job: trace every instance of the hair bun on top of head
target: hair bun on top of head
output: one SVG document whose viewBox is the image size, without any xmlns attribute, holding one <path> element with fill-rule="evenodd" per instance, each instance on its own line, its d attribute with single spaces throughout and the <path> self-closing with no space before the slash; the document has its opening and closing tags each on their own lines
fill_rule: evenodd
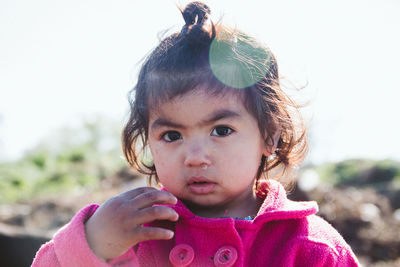
<svg viewBox="0 0 400 267">
<path fill-rule="evenodd" d="M 205 4 L 201 2 L 193 2 L 188 4 L 182 12 L 182 14 L 186 24 L 185 26 L 189 26 L 195 24 L 204 24 L 204 23 L 208 18 L 208 16 L 211 12 L 210 8 Z"/>
<path fill-rule="evenodd" d="M 193 43 L 198 42 L 210 41 L 215 35 L 215 30 L 213 25 L 211 35 L 208 30 L 203 27 L 207 21 L 211 13 L 211 9 L 205 4 L 201 2 L 196 1 L 188 4 L 183 11 L 181 10 L 182 15 L 185 21 L 185 25 L 183 27 L 181 31 L 181 35 L 187 36 L 189 42 Z"/>
</svg>

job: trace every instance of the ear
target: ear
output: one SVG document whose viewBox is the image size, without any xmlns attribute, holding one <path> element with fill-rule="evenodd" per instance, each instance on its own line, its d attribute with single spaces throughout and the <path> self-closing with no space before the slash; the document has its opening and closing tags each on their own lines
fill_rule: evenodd
<svg viewBox="0 0 400 267">
<path fill-rule="evenodd" d="M 278 128 L 275 132 L 272 137 L 273 143 L 274 144 L 271 144 L 271 140 L 269 137 L 265 143 L 264 152 L 263 150 L 263 155 L 267 157 L 274 153 L 277 148 L 278 144 L 281 134 L 281 128 Z"/>
</svg>

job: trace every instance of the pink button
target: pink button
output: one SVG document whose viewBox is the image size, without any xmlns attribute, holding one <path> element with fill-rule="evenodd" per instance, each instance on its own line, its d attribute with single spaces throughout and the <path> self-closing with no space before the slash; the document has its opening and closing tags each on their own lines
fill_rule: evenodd
<svg viewBox="0 0 400 267">
<path fill-rule="evenodd" d="M 221 247 L 215 254 L 214 258 L 214 262 L 215 266 L 220 267 L 229 267 L 233 266 L 237 259 L 238 255 L 237 251 L 234 247 L 230 246 L 223 246 L 225 247 Z"/>
<path fill-rule="evenodd" d="M 187 266 L 192 263 L 192 262 L 194 258 L 194 251 L 192 247 L 186 244 L 179 244 L 172 249 L 169 255 L 169 259 L 172 264 L 177 267 L 183 267 Z"/>
</svg>

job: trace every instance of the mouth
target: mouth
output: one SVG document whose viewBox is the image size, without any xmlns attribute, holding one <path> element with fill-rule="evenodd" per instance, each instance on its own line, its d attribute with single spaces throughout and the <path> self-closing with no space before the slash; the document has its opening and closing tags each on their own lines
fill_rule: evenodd
<svg viewBox="0 0 400 267">
<path fill-rule="evenodd" d="M 188 184 L 201 183 L 212 183 L 212 180 L 209 179 L 205 177 L 201 176 L 192 176 L 194 177 L 190 177 L 189 181 L 188 179 Z"/>
<path fill-rule="evenodd" d="M 200 181 L 198 182 L 194 182 L 191 184 L 205 184 L 209 182 L 204 181 Z"/>
<path fill-rule="evenodd" d="M 188 186 L 191 193 L 196 194 L 201 194 L 199 195 L 205 194 L 209 194 L 213 192 L 216 186 L 216 183 L 206 178 L 202 177 L 193 177 L 189 179 Z"/>
</svg>

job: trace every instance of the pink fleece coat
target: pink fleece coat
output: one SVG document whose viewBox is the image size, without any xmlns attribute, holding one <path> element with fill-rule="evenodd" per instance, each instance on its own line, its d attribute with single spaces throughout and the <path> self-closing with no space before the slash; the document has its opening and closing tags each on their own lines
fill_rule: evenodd
<svg viewBox="0 0 400 267">
<path fill-rule="evenodd" d="M 37 253 L 32 266 L 153 266 L 173 266 L 170 260 L 170 253 L 176 247 L 181 247 L 185 243 L 194 254 L 191 258 L 189 266 L 214 266 L 222 261 L 215 262 L 216 257 L 227 261 L 231 264 L 219 266 L 246 266 L 250 267 L 261 266 L 359 266 L 358 261 L 351 249 L 336 230 L 324 220 L 315 214 L 318 209 L 316 202 L 296 202 L 288 200 L 284 189 L 279 182 L 271 181 L 263 185 L 263 191 L 267 193 L 263 204 L 254 220 L 244 220 L 229 218 L 204 218 L 196 216 L 192 213 L 180 202 L 173 207 L 180 216 L 179 221 L 175 223 L 167 221 L 163 221 L 151 224 L 174 230 L 175 234 L 173 239 L 166 241 L 149 241 L 140 243 L 129 250 L 123 255 L 106 263 L 99 259 L 90 249 L 85 238 L 84 223 L 94 213 L 98 206 L 94 204 L 86 207 L 76 214 L 71 222 L 58 231 L 52 240 L 42 246 Z M 228 247 L 237 254 L 218 254 L 219 249 Z"/>
</svg>

